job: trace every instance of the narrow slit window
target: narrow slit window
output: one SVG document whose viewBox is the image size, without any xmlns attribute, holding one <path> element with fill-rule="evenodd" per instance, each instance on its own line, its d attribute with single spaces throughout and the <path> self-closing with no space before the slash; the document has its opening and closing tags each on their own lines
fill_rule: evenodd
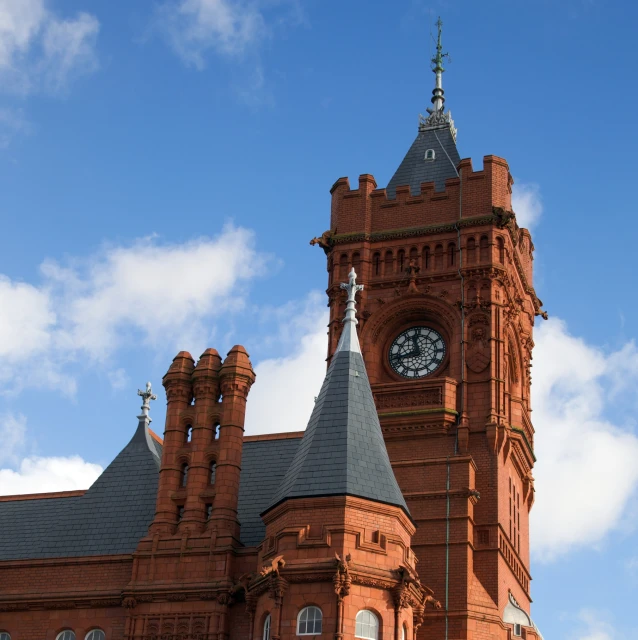
<svg viewBox="0 0 638 640">
<path fill-rule="evenodd" d="M 188 476 L 189 469 L 188 464 L 184 463 L 181 468 L 181 487 L 185 487 L 187 486 Z"/>
</svg>

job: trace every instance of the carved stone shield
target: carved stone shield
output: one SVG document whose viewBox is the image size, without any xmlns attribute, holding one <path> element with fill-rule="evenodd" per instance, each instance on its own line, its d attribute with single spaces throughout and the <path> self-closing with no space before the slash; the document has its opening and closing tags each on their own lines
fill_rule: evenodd
<svg viewBox="0 0 638 640">
<path fill-rule="evenodd" d="M 466 363 L 472 372 L 479 373 L 485 370 L 489 364 L 491 355 L 485 327 L 477 326 L 472 329 L 471 334 L 471 339 L 466 356 Z"/>
</svg>

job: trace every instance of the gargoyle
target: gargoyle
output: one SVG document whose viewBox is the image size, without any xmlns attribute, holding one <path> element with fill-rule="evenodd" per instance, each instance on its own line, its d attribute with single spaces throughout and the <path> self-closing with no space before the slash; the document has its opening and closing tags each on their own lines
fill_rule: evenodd
<svg viewBox="0 0 638 640">
<path fill-rule="evenodd" d="M 326 254 L 328 254 L 334 244 L 332 239 L 333 233 L 331 230 L 326 230 L 320 237 L 316 237 L 311 240 L 310 243 L 311 246 L 318 245 L 323 249 Z"/>
<path fill-rule="evenodd" d="M 279 575 L 279 571 L 286 565 L 283 555 L 279 555 L 272 560 L 270 565 L 264 566 L 260 572 L 260 576 L 266 576 L 272 573 Z"/>
<path fill-rule="evenodd" d="M 434 608 L 438 610 L 442 608 L 442 607 L 441 603 L 432 596 L 428 594 L 425 598 L 424 603 L 426 605 L 429 603 L 433 605 Z"/>
<path fill-rule="evenodd" d="M 347 574 L 349 571 L 349 564 L 351 561 L 351 554 L 346 555 L 344 561 L 337 552 L 335 553 L 335 557 L 337 565 L 337 569 L 339 573 Z"/>
<path fill-rule="evenodd" d="M 231 595 L 241 591 L 248 592 L 250 582 L 258 575 L 254 572 L 249 572 L 251 573 L 246 573 L 240 576 L 231 589 Z"/>
</svg>

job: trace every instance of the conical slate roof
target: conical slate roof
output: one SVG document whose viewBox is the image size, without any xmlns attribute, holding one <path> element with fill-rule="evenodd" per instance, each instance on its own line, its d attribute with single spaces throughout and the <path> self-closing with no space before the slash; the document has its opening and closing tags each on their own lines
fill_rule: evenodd
<svg viewBox="0 0 638 640">
<path fill-rule="evenodd" d="M 449 125 L 438 128 L 432 127 L 421 127 L 417 136 L 386 188 L 388 198 L 395 198 L 397 186 L 409 185 L 411 195 L 419 195 L 421 191 L 421 184 L 427 182 L 435 182 L 435 191 L 441 191 L 445 189 L 445 181 L 449 178 L 457 177 L 457 167 L 460 161 L 460 157 L 452 130 Z M 426 152 L 430 149 L 434 151 L 434 159 L 426 159 Z"/>
<path fill-rule="evenodd" d="M 265 513 L 288 499 L 328 496 L 355 496 L 400 507 L 409 515 L 408 509 L 391 467 L 356 332 L 354 313 L 354 291 L 350 290 L 350 295 L 343 332 L 337 350 L 327 371 L 325 379 L 300 445 L 280 486 Z M 354 280 L 352 270 L 349 288 L 360 287 Z"/>
</svg>

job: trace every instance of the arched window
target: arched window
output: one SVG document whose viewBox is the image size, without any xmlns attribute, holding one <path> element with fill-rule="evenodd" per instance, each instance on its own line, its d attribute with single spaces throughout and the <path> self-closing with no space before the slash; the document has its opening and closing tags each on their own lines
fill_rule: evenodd
<svg viewBox="0 0 638 640">
<path fill-rule="evenodd" d="M 263 631 L 262 640 L 270 640 L 271 624 L 271 616 L 269 613 L 264 620 Z"/>
<path fill-rule="evenodd" d="M 106 636 L 104 631 L 100 629 L 93 629 L 86 634 L 85 639 L 86 640 L 105 640 Z"/>
<path fill-rule="evenodd" d="M 185 442 L 189 444 L 192 440 L 192 435 L 193 429 L 192 425 L 188 424 L 186 428 L 185 437 Z"/>
<path fill-rule="evenodd" d="M 379 625 L 377 617 L 374 613 L 368 610 L 363 610 L 358 612 L 356 619 L 355 638 L 359 638 L 367 640 L 378 640 L 378 635 Z"/>
<path fill-rule="evenodd" d="M 0 640 L 11 640 L 11 637 L 9 633 L 7 632 L 0 632 Z"/>
<path fill-rule="evenodd" d="M 474 264 L 476 261 L 476 242 L 474 238 L 468 238 L 466 247 L 467 249 L 467 260 L 468 264 Z"/>
<path fill-rule="evenodd" d="M 397 255 L 397 265 L 399 273 L 403 273 L 405 266 L 405 251 L 400 249 Z"/>
<path fill-rule="evenodd" d="M 56 636 L 56 640 L 76 640 L 76 638 L 75 633 L 71 630 L 63 630 Z"/>
<path fill-rule="evenodd" d="M 214 427 L 214 439 L 217 440 L 219 439 L 220 435 L 220 426 L 219 424 L 215 424 Z"/>
<path fill-rule="evenodd" d="M 355 252 L 352 257 L 352 266 L 359 275 L 360 259 L 360 254 L 357 252 Z"/>
<path fill-rule="evenodd" d="M 424 269 L 426 269 L 430 268 L 431 264 L 430 259 L 430 250 L 429 246 L 427 246 L 423 248 L 423 257 L 422 264 Z"/>
<path fill-rule="evenodd" d="M 385 255 L 384 264 L 384 275 L 389 276 L 393 271 L 393 256 L 392 251 L 387 251 Z"/>
<path fill-rule="evenodd" d="M 188 464 L 184 463 L 181 468 L 181 487 L 185 487 L 187 486 L 188 474 L 189 469 Z"/>
<path fill-rule="evenodd" d="M 487 262 L 489 259 L 489 242 L 487 236 L 481 236 L 479 245 L 480 251 L 480 262 Z"/>
<path fill-rule="evenodd" d="M 433 149 L 427 149 L 425 153 L 425 155 L 424 159 L 427 160 L 434 160 L 435 158 L 435 150 Z"/>
<path fill-rule="evenodd" d="M 408 629 L 407 624 L 404 623 L 402 629 L 402 640 L 408 640 Z"/>
<path fill-rule="evenodd" d="M 505 264 L 505 251 L 504 242 L 503 238 L 499 236 L 497 239 L 498 259 L 501 264 Z"/>
<path fill-rule="evenodd" d="M 455 243 L 449 243 L 448 246 L 448 266 L 451 267 L 455 266 L 456 251 L 456 247 Z"/>
<path fill-rule="evenodd" d="M 339 261 L 339 276 L 340 280 L 344 280 L 347 276 L 348 270 L 348 258 L 347 254 L 342 254 Z"/>
<path fill-rule="evenodd" d="M 380 274 L 380 268 L 381 256 L 378 252 L 374 254 L 373 259 L 373 272 L 375 276 L 379 276 Z"/>
<path fill-rule="evenodd" d="M 435 261 L 435 269 L 443 269 L 443 247 L 441 244 L 437 244 L 434 251 Z"/>
<path fill-rule="evenodd" d="M 309 606 L 301 610 L 298 616 L 297 623 L 297 635 L 314 635 L 322 633 L 322 612 L 317 606 Z"/>
<path fill-rule="evenodd" d="M 209 465 L 209 482 L 210 486 L 215 484 L 216 470 L 216 461 L 212 460 Z"/>
</svg>

